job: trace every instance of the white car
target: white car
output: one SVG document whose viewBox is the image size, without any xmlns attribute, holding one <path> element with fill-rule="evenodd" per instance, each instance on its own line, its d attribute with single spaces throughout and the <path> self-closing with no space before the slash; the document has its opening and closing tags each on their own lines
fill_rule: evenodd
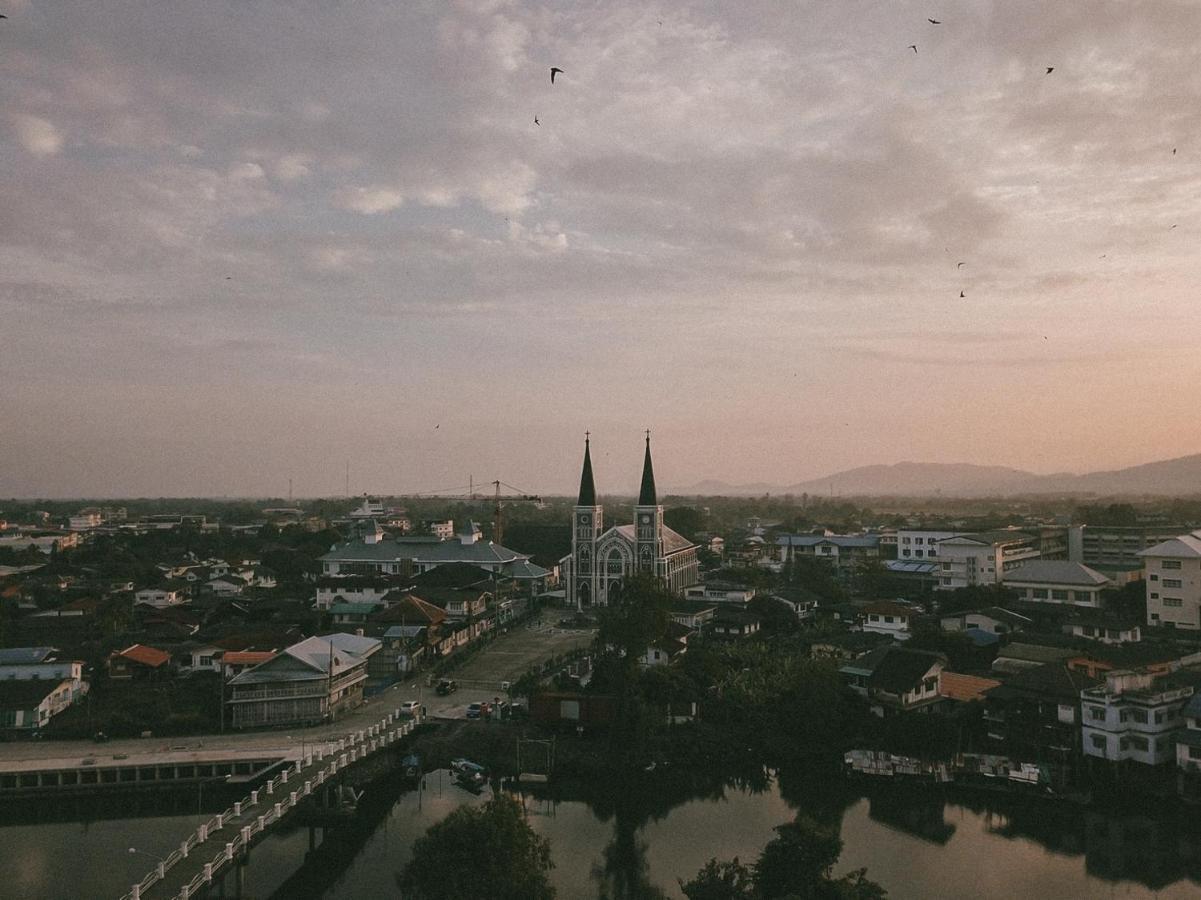
<svg viewBox="0 0 1201 900">
<path fill-rule="evenodd" d="M 419 718 L 421 711 L 421 703 L 416 700 L 409 700 L 401 702 L 398 708 L 398 715 L 414 718 Z"/>
</svg>

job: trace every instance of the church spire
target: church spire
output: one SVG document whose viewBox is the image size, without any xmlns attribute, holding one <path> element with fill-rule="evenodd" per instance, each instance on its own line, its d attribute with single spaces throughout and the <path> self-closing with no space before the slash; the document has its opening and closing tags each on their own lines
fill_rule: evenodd
<svg viewBox="0 0 1201 900">
<path fill-rule="evenodd" d="M 650 451 L 650 434 L 649 429 L 646 433 L 646 447 L 641 487 L 638 503 L 639 506 L 657 506 L 657 497 Z"/>
<path fill-rule="evenodd" d="M 590 457 L 590 433 L 586 431 L 586 445 L 577 506 L 586 506 L 591 507 L 596 505 L 596 494 Z"/>
</svg>

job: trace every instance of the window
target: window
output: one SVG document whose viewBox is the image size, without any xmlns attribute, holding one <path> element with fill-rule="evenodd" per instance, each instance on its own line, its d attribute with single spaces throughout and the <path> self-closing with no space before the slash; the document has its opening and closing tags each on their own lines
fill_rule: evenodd
<svg viewBox="0 0 1201 900">
<path fill-rule="evenodd" d="M 1166 559 L 1161 561 L 1161 568 L 1165 570 L 1178 570 L 1182 569 L 1182 562 L 1179 560 L 1170 560 Z"/>
<path fill-rule="evenodd" d="M 1182 583 L 1181 579 L 1172 579 L 1164 578 L 1161 585 L 1165 588 L 1182 588 Z"/>
<path fill-rule="evenodd" d="M 1091 735 L 1091 743 L 1094 749 L 1105 751 L 1107 747 L 1107 740 L 1105 736 L 1101 735 Z"/>
<path fill-rule="evenodd" d="M 1154 715 L 1154 720 L 1156 724 L 1162 724 L 1165 719 L 1165 713 L 1162 711 L 1157 711 Z"/>
<path fill-rule="evenodd" d="M 932 692 L 937 690 L 938 681 L 937 677 L 925 678 L 922 684 L 922 692 Z"/>
<path fill-rule="evenodd" d="M 911 551 L 908 549 L 903 549 L 902 552 L 902 556 L 907 557 L 911 556 Z"/>
<path fill-rule="evenodd" d="M 1031 589 L 1031 596 L 1035 599 L 1048 599 L 1048 589 Z"/>
<path fill-rule="evenodd" d="M 1182 607 L 1182 599 L 1178 598 L 1164 597 L 1162 601 L 1165 607 L 1177 608 Z"/>
<path fill-rule="evenodd" d="M 1152 592 L 1150 595 L 1150 599 L 1154 600 L 1158 600 L 1160 597 L 1159 593 Z"/>
<path fill-rule="evenodd" d="M 1088 707 L 1089 718 L 1095 721 L 1104 721 L 1106 717 L 1106 710 L 1102 707 Z"/>
<path fill-rule="evenodd" d="M 1059 601 L 1067 601 L 1069 597 L 1067 590 L 1061 590 L 1053 589 L 1051 592 L 1051 599 Z"/>
<path fill-rule="evenodd" d="M 1144 752 L 1148 750 L 1150 746 L 1148 738 L 1136 735 L 1131 735 L 1124 739 L 1133 749 Z"/>
<path fill-rule="evenodd" d="M 894 616 L 883 616 L 885 624 L 894 624 Z"/>
<path fill-rule="evenodd" d="M 1145 724 L 1148 720 L 1148 713 L 1144 710 L 1135 708 L 1123 710 L 1120 715 L 1120 720 L 1124 722 L 1132 720 L 1139 723 Z"/>
<path fill-rule="evenodd" d="M 1201 747 L 1190 746 L 1188 750 L 1188 757 L 1191 759 L 1201 759 Z"/>
<path fill-rule="evenodd" d="M 913 554 L 917 557 L 923 557 L 925 551 L 921 550 L 915 550 Z"/>
<path fill-rule="evenodd" d="M 1150 576 L 1150 580 L 1153 581 L 1158 581 L 1160 577 L 1156 574 L 1152 573 Z"/>
<path fill-rule="evenodd" d="M 903 544 L 907 545 L 911 543 L 911 539 L 908 537 L 904 537 L 902 540 L 902 544 Z"/>
<path fill-rule="evenodd" d="M 1077 603 L 1093 603 L 1093 596 L 1089 591 L 1074 591 L 1074 598 Z"/>
</svg>

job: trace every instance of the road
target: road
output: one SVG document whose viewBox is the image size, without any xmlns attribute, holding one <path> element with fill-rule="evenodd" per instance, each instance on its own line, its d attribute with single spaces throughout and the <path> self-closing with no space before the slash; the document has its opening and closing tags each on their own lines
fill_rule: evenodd
<svg viewBox="0 0 1201 900">
<path fill-rule="evenodd" d="M 438 719 L 462 719 L 469 703 L 493 700 L 500 692 L 500 681 L 514 681 L 535 663 L 591 642 L 594 633 L 587 630 L 566 630 L 550 625 L 527 624 L 512 628 L 450 675 L 464 685 L 455 694 L 442 698 L 425 684 L 425 677 L 394 685 L 369 700 L 331 725 L 182 737 L 158 737 L 115 740 L 98 745 L 89 741 L 27 741 L 0 744 L 0 769 L 30 769 L 38 762 L 49 768 L 59 765 L 80 765 L 83 759 L 92 759 L 101 764 L 115 757 L 141 757 L 146 754 L 190 755 L 199 751 L 226 750 L 278 753 L 281 758 L 298 759 L 313 742 L 339 739 L 372 724 L 397 707 L 402 700 L 414 699 L 425 706 L 428 717 Z"/>
</svg>

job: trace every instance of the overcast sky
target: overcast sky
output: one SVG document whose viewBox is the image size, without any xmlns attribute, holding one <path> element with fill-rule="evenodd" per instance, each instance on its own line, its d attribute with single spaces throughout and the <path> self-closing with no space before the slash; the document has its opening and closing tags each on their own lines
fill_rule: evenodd
<svg viewBox="0 0 1201 900">
<path fill-rule="evenodd" d="M 637 485 L 643 428 L 652 428 L 658 481 L 668 488 L 707 479 L 788 483 L 863 464 L 909 460 L 1006 464 L 1042 472 L 1110 468 L 1201 451 L 1201 252 L 1201 5 L 1194 2 L 667 2 L 44 2 L 0 3 L 0 200 L 0 496 L 250 494 L 340 494 L 349 460 L 352 492 L 425 491 L 496 478 L 527 490 L 568 493 L 576 487 L 584 429 L 592 429 L 598 488 L 605 493 Z"/>
</svg>

